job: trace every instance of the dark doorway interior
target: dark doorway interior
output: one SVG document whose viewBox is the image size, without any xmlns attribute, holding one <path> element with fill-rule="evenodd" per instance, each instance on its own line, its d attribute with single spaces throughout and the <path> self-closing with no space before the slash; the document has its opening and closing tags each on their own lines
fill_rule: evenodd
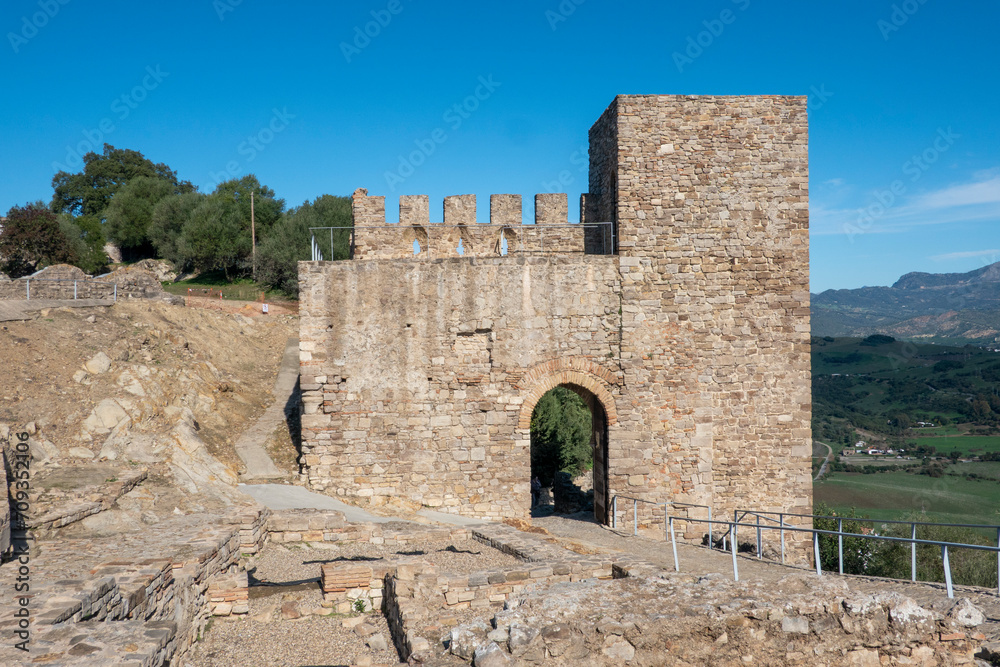
<svg viewBox="0 0 1000 667">
<path fill-rule="evenodd" d="M 581 387 L 567 385 L 554 388 L 540 398 L 534 409 L 531 424 L 531 452 L 532 516 L 545 516 L 552 513 L 572 514 L 591 510 L 596 521 L 605 523 L 607 519 L 607 420 L 605 411 L 599 400 L 592 393 Z"/>
</svg>

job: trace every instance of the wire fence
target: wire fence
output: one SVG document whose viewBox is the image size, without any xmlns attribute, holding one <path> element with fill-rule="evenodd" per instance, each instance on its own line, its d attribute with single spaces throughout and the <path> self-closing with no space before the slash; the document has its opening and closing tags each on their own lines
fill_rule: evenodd
<svg viewBox="0 0 1000 667">
<path fill-rule="evenodd" d="M 781 564 L 786 564 L 786 537 L 790 534 L 809 534 L 816 575 L 823 575 L 820 541 L 823 536 L 837 541 L 838 574 L 845 574 L 844 540 L 849 539 L 896 544 L 908 544 L 910 548 L 910 580 L 917 583 L 917 546 L 940 547 L 944 579 L 949 599 L 954 597 L 951 556 L 955 549 L 992 552 L 996 555 L 997 592 L 1000 596 L 1000 526 L 983 524 L 966 524 L 892 520 L 881 520 L 842 516 L 760 511 L 740 509 L 734 510 L 732 520 L 713 518 L 711 506 L 671 502 L 659 503 L 631 497 L 615 495 L 612 500 L 612 528 L 619 528 L 619 515 L 624 521 L 629 516 L 627 510 L 619 511 L 619 500 L 632 502 L 633 535 L 638 535 L 640 503 L 664 509 L 662 515 L 657 510 L 652 513 L 653 520 L 658 523 L 658 517 L 663 516 L 663 532 L 665 540 L 671 542 L 675 571 L 681 571 L 677 549 L 676 528 L 677 523 L 706 525 L 708 529 L 707 548 L 714 549 L 718 546 L 731 553 L 734 580 L 739 581 L 739 569 L 737 555 L 740 550 L 739 529 L 750 529 L 755 536 L 755 556 L 762 560 L 768 531 L 778 538 Z M 917 529 L 922 526 L 994 531 L 997 537 L 996 545 L 917 538 Z M 845 522 L 908 526 L 910 530 L 909 537 L 878 534 L 873 528 L 870 532 L 854 532 L 844 529 Z M 790 524 L 788 518 L 836 521 L 836 530 Z M 690 509 L 706 509 L 707 518 L 690 517 Z M 683 509 L 685 516 L 671 515 L 670 506 Z M 715 528 L 722 528 L 719 544 L 714 541 Z"/>
</svg>

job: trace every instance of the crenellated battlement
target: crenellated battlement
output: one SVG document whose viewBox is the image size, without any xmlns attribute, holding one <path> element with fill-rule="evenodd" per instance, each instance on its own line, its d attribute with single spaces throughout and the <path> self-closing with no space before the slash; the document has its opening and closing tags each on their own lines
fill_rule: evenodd
<svg viewBox="0 0 1000 667">
<path fill-rule="evenodd" d="M 566 193 L 535 194 L 535 225 L 524 225 L 522 219 L 522 196 L 514 194 L 495 194 L 490 196 L 490 222 L 477 223 L 477 197 L 473 194 L 444 197 L 442 223 L 431 223 L 429 197 L 425 195 L 404 195 L 399 197 L 399 223 L 386 222 L 385 196 L 369 196 L 366 189 L 360 187 L 352 196 L 354 230 L 352 253 L 353 259 L 381 259 L 463 257 L 490 257 L 526 254 L 614 254 L 611 224 L 594 224 L 586 215 L 586 195 L 581 198 L 581 218 L 586 224 L 570 223 L 568 219 L 568 198 Z"/>
</svg>

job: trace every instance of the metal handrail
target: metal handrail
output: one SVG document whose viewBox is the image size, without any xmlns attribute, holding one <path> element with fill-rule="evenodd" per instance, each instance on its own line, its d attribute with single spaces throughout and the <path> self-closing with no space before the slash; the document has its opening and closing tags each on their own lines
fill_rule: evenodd
<svg viewBox="0 0 1000 667">
<path fill-rule="evenodd" d="M 312 261 L 325 261 L 319 245 L 316 240 L 316 232 L 329 231 L 330 235 L 330 248 L 332 254 L 333 242 L 333 234 L 335 230 L 343 230 L 374 229 L 382 230 L 389 229 L 411 229 L 417 227 L 425 229 L 454 229 L 475 227 L 480 228 L 491 228 L 501 231 L 508 229 L 533 229 L 543 231 L 549 229 L 555 229 L 606 228 L 608 232 L 606 240 L 610 240 L 610 252 L 604 254 L 615 255 L 614 222 L 602 222 L 547 224 L 537 224 L 533 223 L 523 224 L 495 223 L 474 223 L 459 225 L 430 222 L 416 224 L 399 222 L 395 223 L 387 223 L 383 225 L 334 226 L 328 227 L 310 227 L 311 239 L 311 253 Z M 544 253 L 544 233 L 541 233 L 542 243 L 541 249 Z M 350 244 L 354 245 L 353 237 Z"/>
<path fill-rule="evenodd" d="M 666 510 L 666 506 L 672 505 L 707 508 L 711 511 L 710 506 L 671 502 L 661 503 L 621 495 L 622 500 L 633 500 L 634 535 L 638 534 L 638 504 L 643 503 L 665 507 L 665 539 L 670 540 L 673 551 L 675 570 L 680 571 L 674 523 L 678 521 L 709 524 L 710 535 L 709 548 L 713 548 L 711 533 L 715 525 L 722 525 L 728 528 L 723 538 L 723 550 L 728 537 L 728 550 L 732 553 L 734 580 L 739 581 L 737 557 L 739 546 L 737 534 L 739 527 L 752 528 L 757 531 L 757 558 L 762 558 L 762 531 L 777 530 L 781 532 L 781 563 L 785 562 L 785 532 L 808 533 L 812 535 L 814 558 L 817 575 L 823 575 L 819 544 L 820 535 L 836 536 L 838 540 L 838 571 L 843 575 L 843 538 L 857 538 L 890 542 L 907 543 L 911 545 L 911 581 L 916 581 L 916 545 L 939 546 L 942 551 L 942 564 L 949 598 L 954 598 L 954 592 L 949 554 L 949 549 L 969 549 L 996 553 L 998 560 L 998 595 L 1000 595 L 1000 532 L 997 546 L 922 539 L 916 537 L 916 525 L 992 528 L 1000 527 L 975 524 L 936 524 L 929 522 L 887 521 L 883 523 L 908 524 L 913 525 L 910 538 L 848 532 L 843 531 L 843 519 L 854 520 L 853 517 L 845 517 L 748 510 L 734 510 L 734 520 L 698 519 L 687 516 L 672 516 Z M 838 519 L 837 530 L 798 527 L 785 523 L 785 517 Z M 617 501 L 619 496 L 612 497 L 612 528 L 617 528 Z M 739 520 L 753 515 L 755 521 L 751 523 Z M 778 515 L 777 525 L 771 525 L 776 521 L 768 515 Z M 867 522 L 880 522 L 872 519 L 860 519 Z"/>
<path fill-rule="evenodd" d="M 901 520 L 887 520 L 858 517 L 847 517 L 835 515 L 817 515 L 787 512 L 779 512 L 755 510 L 745 510 L 741 509 L 736 511 L 751 514 L 789 516 L 802 517 L 816 519 L 843 519 L 884 524 L 924 525 L 942 527 L 985 528 L 1000 529 L 1000 525 L 994 524 L 939 523 Z"/>
<path fill-rule="evenodd" d="M 616 528 L 617 516 L 617 501 L 619 497 L 625 500 L 630 500 L 634 501 L 633 512 L 634 518 L 633 522 L 634 528 L 634 535 L 638 535 L 638 518 L 637 511 L 638 503 L 650 504 L 658 507 L 663 504 L 666 517 L 667 514 L 666 507 L 672 505 L 677 507 L 694 508 L 708 509 L 709 534 L 709 549 L 713 542 L 713 529 L 712 508 L 710 505 L 704 505 L 687 503 L 676 501 L 657 502 L 626 496 L 615 495 L 612 499 L 612 528 Z"/>
</svg>

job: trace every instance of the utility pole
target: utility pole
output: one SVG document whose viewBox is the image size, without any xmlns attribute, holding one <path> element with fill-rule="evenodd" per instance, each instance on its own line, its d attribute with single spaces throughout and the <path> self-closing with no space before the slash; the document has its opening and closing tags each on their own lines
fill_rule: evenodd
<svg viewBox="0 0 1000 667">
<path fill-rule="evenodd" d="M 254 207 L 254 194 L 251 190 L 251 225 L 252 247 L 252 276 L 255 281 L 256 279 L 256 255 L 255 232 Z"/>
</svg>

